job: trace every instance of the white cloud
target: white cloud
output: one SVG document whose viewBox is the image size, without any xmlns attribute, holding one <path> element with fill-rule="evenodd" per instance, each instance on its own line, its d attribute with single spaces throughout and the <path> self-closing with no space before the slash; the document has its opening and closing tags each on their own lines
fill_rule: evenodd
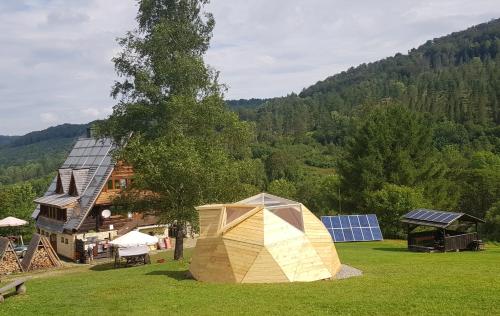
<svg viewBox="0 0 500 316">
<path fill-rule="evenodd" d="M 67 9 L 55 10 L 48 13 L 47 18 L 47 25 L 54 25 L 59 27 L 65 25 L 73 25 L 89 21 L 90 17 L 86 14 Z"/>
<path fill-rule="evenodd" d="M 56 114 L 48 112 L 45 112 L 40 114 L 40 118 L 43 123 L 52 124 L 57 122 L 58 121 L 58 117 Z"/>
<path fill-rule="evenodd" d="M 228 98 L 274 97 L 296 92 L 328 76 L 364 62 L 368 62 L 411 49 L 431 38 L 444 35 L 500 16 L 500 7 L 497 0 L 428 0 L 424 1 L 402 0 L 358 1 L 326 0 L 237 0 L 225 1 L 213 0 L 208 9 L 214 13 L 216 24 L 211 47 L 206 57 L 207 62 L 221 72 L 221 80 L 229 86 Z M 65 122 L 82 123 L 108 115 L 115 101 L 109 97 L 110 88 L 116 77 L 111 59 L 119 50 L 115 38 L 134 28 L 137 5 L 136 0 L 86 0 L 72 1 L 50 0 L 1 0 L 0 5 L 0 74 L 0 134 L 20 134 Z M 55 117 L 46 117 L 49 112 Z"/>
<path fill-rule="evenodd" d="M 110 115 L 112 112 L 112 108 L 109 107 L 100 109 L 92 107 L 88 107 L 90 108 L 85 108 L 81 110 L 81 113 L 84 115 L 93 119 L 96 119 L 104 117 Z"/>
</svg>

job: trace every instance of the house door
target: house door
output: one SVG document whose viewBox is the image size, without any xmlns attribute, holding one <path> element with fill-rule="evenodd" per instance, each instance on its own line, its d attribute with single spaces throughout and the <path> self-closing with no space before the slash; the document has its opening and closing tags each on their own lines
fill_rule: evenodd
<svg viewBox="0 0 500 316">
<path fill-rule="evenodd" d="M 50 242 L 51 245 L 55 252 L 57 253 L 57 235 L 55 234 L 51 234 L 49 238 Z"/>
</svg>

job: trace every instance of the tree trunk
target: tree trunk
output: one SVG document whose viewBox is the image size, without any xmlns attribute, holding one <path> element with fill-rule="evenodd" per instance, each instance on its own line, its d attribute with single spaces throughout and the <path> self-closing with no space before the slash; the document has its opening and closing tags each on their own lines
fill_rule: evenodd
<svg viewBox="0 0 500 316">
<path fill-rule="evenodd" d="M 183 248 L 184 230 L 183 225 L 178 225 L 176 234 L 176 238 L 174 252 L 174 260 L 182 260 L 183 258 Z"/>
</svg>

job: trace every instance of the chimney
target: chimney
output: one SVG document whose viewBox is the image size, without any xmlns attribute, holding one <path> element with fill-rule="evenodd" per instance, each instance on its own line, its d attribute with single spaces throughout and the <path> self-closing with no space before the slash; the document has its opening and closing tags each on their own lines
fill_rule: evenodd
<svg viewBox="0 0 500 316">
<path fill-rule="evenodd" d="M 86 137 L 88 138 L 92 138 L 93 134 L 92 136 L 92 128 L 90 127 L 89 126 L 86 130 Z"/>
</svg>

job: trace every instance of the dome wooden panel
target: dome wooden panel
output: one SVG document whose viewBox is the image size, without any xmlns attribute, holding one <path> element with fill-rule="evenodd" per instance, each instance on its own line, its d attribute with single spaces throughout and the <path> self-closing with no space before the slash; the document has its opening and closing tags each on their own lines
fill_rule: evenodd
<svg viewBox="0 0 500 316">
<path fill-rule="evenodd" d="M 200 281 L 236 283 L 264 283 L 310 281 L 332 278 L 340 269 L 340 261 L 330 235 L 319 219 L 300 203 L 263 193 L 234 204 L 222 204 L 201 206 L 197 208 L 200 214 L 200 236 L 194 251 L 190 268 L 193 277 Z"/>
</svg>

